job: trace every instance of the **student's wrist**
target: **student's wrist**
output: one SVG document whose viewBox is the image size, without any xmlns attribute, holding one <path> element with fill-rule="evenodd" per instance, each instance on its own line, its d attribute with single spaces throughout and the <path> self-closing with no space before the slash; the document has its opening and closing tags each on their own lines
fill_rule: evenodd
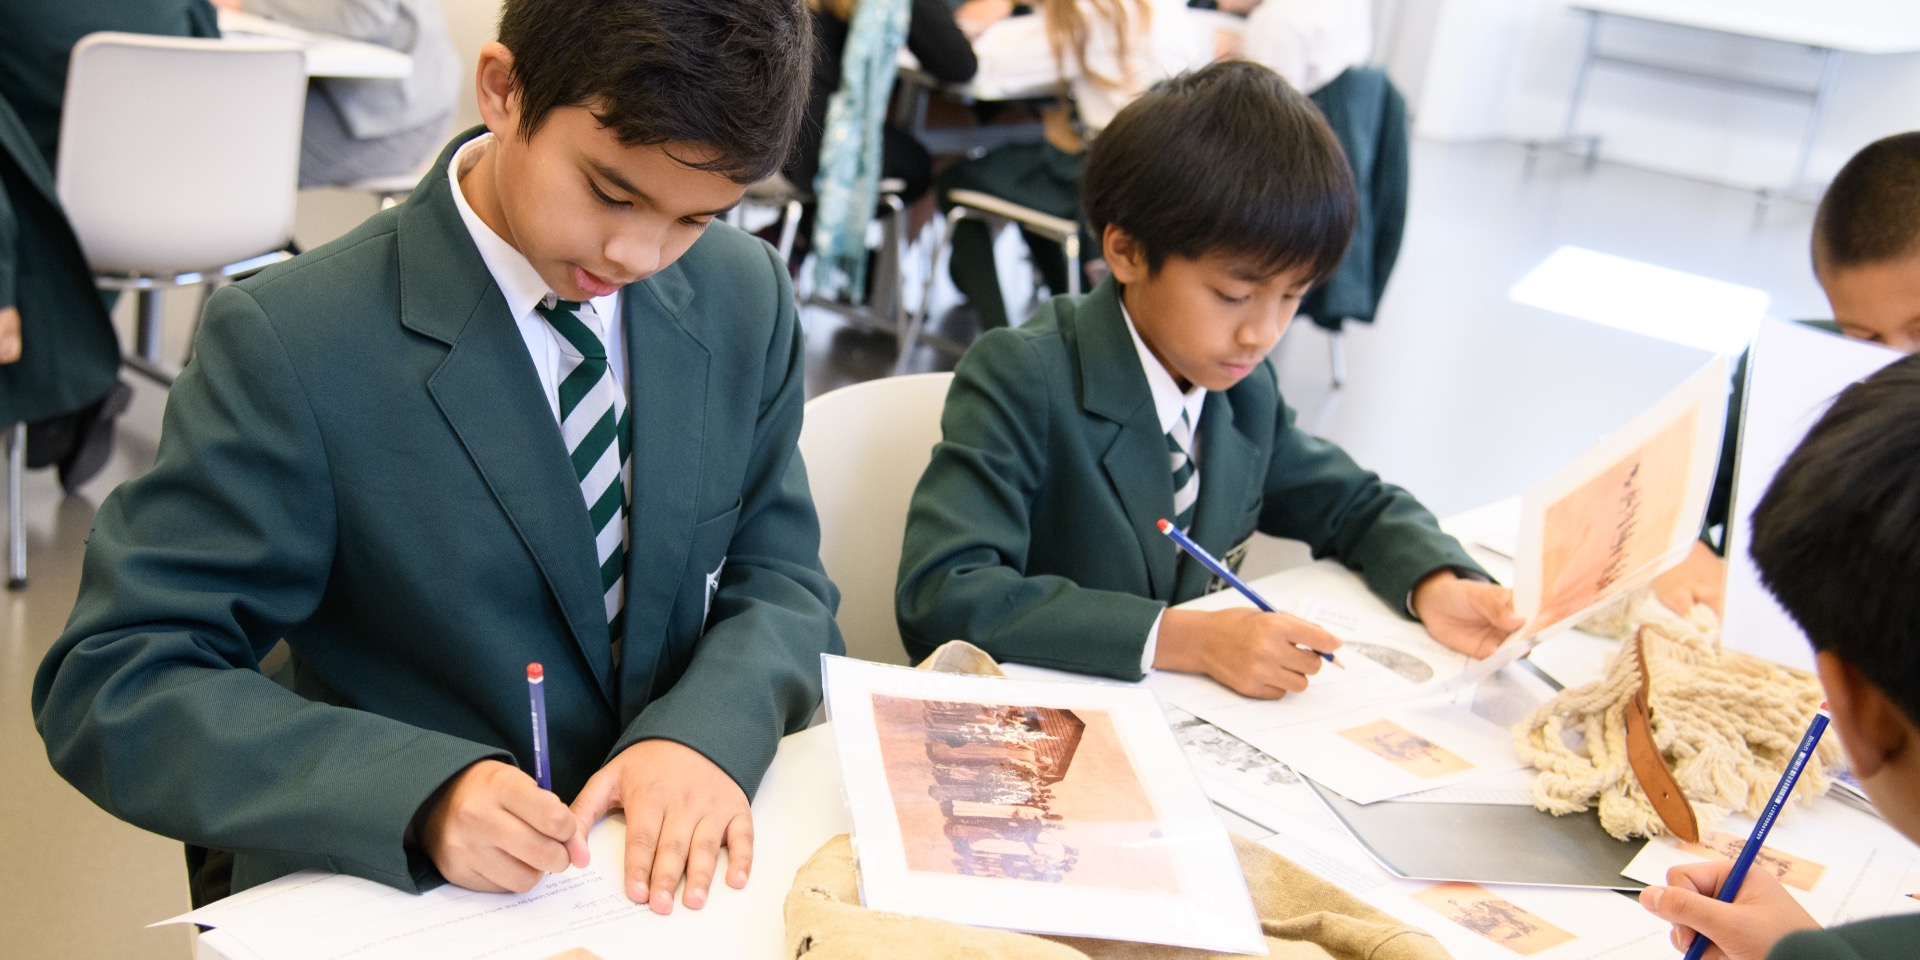
<svg viewBox="0 0 1920 960">
<path fill-rule="evenodd" d="M 1153 668 L 1191 673 L 1208 673 L 1212 658 L 1209 641 L 1211 635 L 1207 628 L 1211 612 L 1178 609 L 1169 606 L 1161 617 Z"/>
</svg>

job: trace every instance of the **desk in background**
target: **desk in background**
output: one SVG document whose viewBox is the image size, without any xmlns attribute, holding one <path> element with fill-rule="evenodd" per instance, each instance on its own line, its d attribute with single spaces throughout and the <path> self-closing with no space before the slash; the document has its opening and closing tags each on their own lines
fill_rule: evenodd
<svg viewBox="0 0 1920 960">
<path fill-rule="evenodd" d="M 1560 140 L 1529 142 L 1529 156 L 1544 148 L 1578 148 L 1584 150 L 1589 167 L 1597 159 L 1600 137 L 1577 134 L 1577 117 L 1591 71 L 1597 65 L 1625 69 L 1672 80 L 1714 86 L 1807 104 L 1809 112 L 1792 175 L 1784 185 L 1759 191 L 1763 207 L 1772 197 L 1807 191 L 1806 169 L 1829 103 L 1843 54 L 1876 55 L 1920 52 L 1920 20 L 1907 5 L 1878 0 L 1814 4 L 1798 0 L 1570 0 L 1570 8 L 1588 16 L 1589 22 Z M 1631 20 L 1801 46 L 1822 56 L 1822 72 L 1814 87 L 1793 86 L 1739 74 L 1713 72 L 1673 63 L 1637 59 L 1604 51 L 1600 45 L 1601 28 L 1606 20 Z"/>
<path fill-rule="evenodd" d="M 410 75 L 413 68 L 412 58 L 408 54 L 373 44 L 306 30 L 250 13 L 222 9 L 218 11 L 218 24 L 223 35 L 267 37 L 292 41 L 299 44 L 305 52 L 308 77 L 328 77 L 382 79 L 400 79 Z"/>
</svg>

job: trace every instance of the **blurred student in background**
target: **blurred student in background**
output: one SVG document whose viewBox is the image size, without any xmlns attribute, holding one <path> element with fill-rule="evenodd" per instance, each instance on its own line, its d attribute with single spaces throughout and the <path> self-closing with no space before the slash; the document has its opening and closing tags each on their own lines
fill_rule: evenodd
<svg viewBox="0 0 1920 960">
<path fill-rule="evenodd" d="M 400 79 L 316 78 L 310 81 L 305 111 L 300 168 L 300 187 L 348 185 L 365 179 L 413 173 L 432 157 L 449 134 L 464 69 L 452 44 L 437 0 L 213 0 L 216 7 L 253 13 L 300 28 L 367 42 L 409 54 L 414 64 L 408 76 Z"/>
<path fill-rule="evenodd" d="M 63 488 L 72 493 L 101 470 L 111 450 L 114 420 L 128 405 L 132 392 L 117 379 L 121 351 L 108 314 L 112 300 L 95 290 L 91 272 L 56 197 L 54 176 L 68 64 L 73 47 L 87 34 L 109 31 L 175 36 L 217 37 L 214 9 L 204 0 L 117 0 L 111 3 L 73 3 L 54 0 L 21 0 L 0 5 L 0 431 L 22 422 L 28 423 L 27 466 L 56 468 Z"/>
</svg>

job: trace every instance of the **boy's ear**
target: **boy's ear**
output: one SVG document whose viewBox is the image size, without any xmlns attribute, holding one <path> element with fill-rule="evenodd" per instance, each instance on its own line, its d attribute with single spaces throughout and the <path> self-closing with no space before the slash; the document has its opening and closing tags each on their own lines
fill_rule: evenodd
<svg viewBox="0 0 1920 960">
<path fill-rule="evenodd" d="M 1834 730 L 1840 737 L 1856 776 L 1863 779 L 1873 776 L 1903 752 L 1914 747 L 1915 728 L 1903 710 L 1851 663 L 1829 650 L 1816 655 L 1816 669 L 1825 692 Z"/>
<path fill-rule="evenodd" d="M 501 138 L 517 135 L 519 124 L 519 96 L 512 83 L 513 53 L 498 41 L 486 43 L 479 52 L 476 70 L 476 99 L 479 112 L 489 131 Z"/>
<path fill-rule="evenodd" d="M 1137 239 L 1116 225 L 1109 223 L 1103 228 L 1102 245 L 1104 257 L 1114 279 L 1122 285 L 1145 280 L 1150 272 L 1145 249 Z"/>
</svg>

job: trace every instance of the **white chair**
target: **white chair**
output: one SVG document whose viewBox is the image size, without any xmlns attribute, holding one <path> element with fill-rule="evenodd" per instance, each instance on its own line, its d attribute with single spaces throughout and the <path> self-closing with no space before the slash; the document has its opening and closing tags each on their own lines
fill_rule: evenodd
<svg viewBox="0 0 1920 960">
<path fill-rule="evenodd" d="M 940 418 L 952 374 L 930 373 L 871 380 L 826 393 L 807 403 L 799 447 L 806 463 L 813 497 L 821 526 L 821 557 L 827 573 L 842 592 L 837 621 L 851 658 L 905 665 L 908 659 L 896 625 L 894 598 L 908 503 L 940 437 Z"/>
<path fill-rule="evenodd" d="M 292 233 L 306 81 L 303 50 L 291 41 L 264 39 L 196 39 L 103 32 L 83 37 L 71 55 L 55 174 L 58 194 L 100 287 L 134 291 L 137 302 L 136 346 L 127 365 L 167 385 L 175 372 L 161 361 L 160 291 L 170 286 L 223 281 L 284 258 Z"/>
</svg>

